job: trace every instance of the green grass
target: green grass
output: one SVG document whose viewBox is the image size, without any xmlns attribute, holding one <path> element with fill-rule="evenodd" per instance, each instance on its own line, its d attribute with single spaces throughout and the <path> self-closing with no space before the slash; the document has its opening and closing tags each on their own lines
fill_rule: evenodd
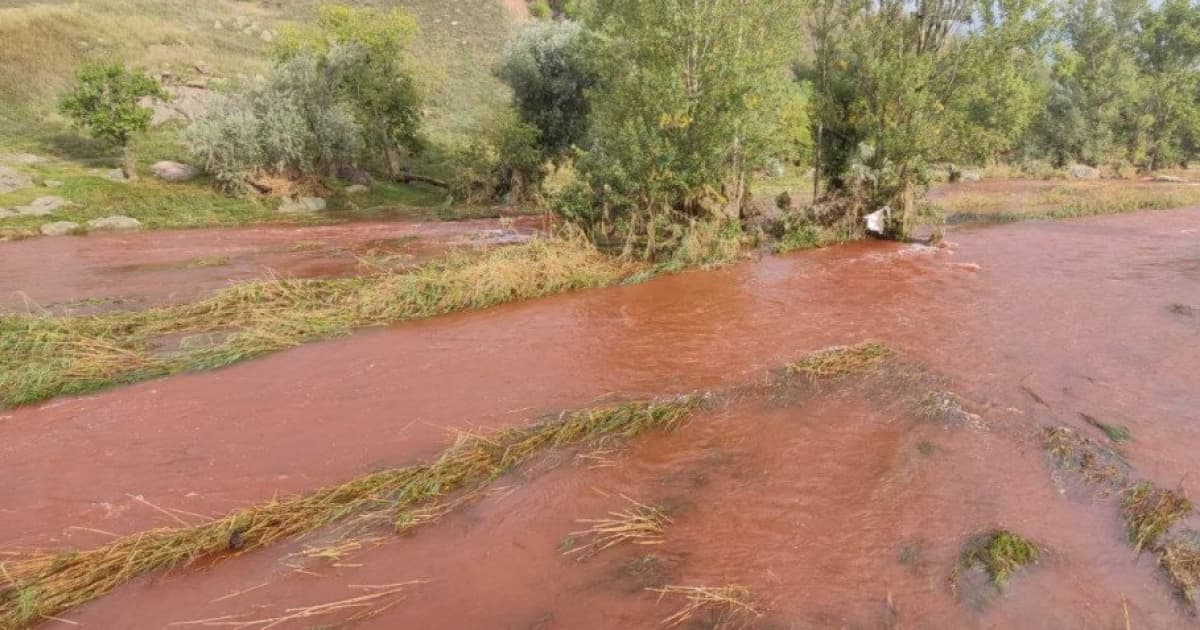
<svg viewBox="0 0 1200 630">
<path fill-rule="evenodd" d="M 273 212 L 276 201 L 227 197 L 213 191 L 208 181 L 169 185 L 148 179 L 130 184 L 111 182 L 88 173 L 90 169 L 116 169 L 120 156 L 115 148 L 80 135 L 55 111 L 56 96 L 69 84 L 76 68 L 87 61 L 114 57 L 152 73 L 168 72 L 181 81 L 202 76 L 196 66 L 204 66 L 214 87 L 234 85 L 267 70 L 269 46 L 260 36 L 263 30 L 277 32 L 285 23 L 310 19 L 321 0 L 255 3 L 226 0 L 196 3 L 189 0 L 91 0 L 87 2 L 0 0 L 0 119 L 0 153 L 21 152 L 56 158 L 51 164 L 20 166 L 38 178 L 64 181 L 60 189 L 38 188 L 0 197 L 0 208 L 21 205 L 40 195 L 59 195 L 77 204 L 51 217 L 11 217 L 0 221 L 0 237 L 34 236 L 42 223 L 67 220 L 79 223 L 116 213 L 136 218 L 148 229 L 243 225 L 267 222 L 310 223 L 365 219 L 454 219 L 496 215 L 493 208 L 446 206 L 444 190 L 420 185 L 380 184 L 353 199 L 335 193 L 325 214 L 283 217 Z M 440 157 L 447 146 L 464 139 L 491 111 L 506 104 L 510 94 L 491 72 L 516 22 L 498 0 L 403 0 L 394 3 L 411 10 L 422 30 L 412 48 L 415 73 L 427 97 L 425 130 L 434 145 L 428 155 L 417 159 L 416 169 L 445 177 Z M 179 124 L 171 123 L 137 139 L 134 148 L 143 170 L 157 160 L 191 161 L 177 139 Z M 254 30 L 249 34 L 235 27 L 237 17 Z"/>
<path fill-rule="evenodd" d="M 1109 440 L 1115 443 L 1124 443 L 1132 440 L 1132 434 L 1129 428 L 1123 425 L 1110 424 L 1102 422 L 1090 415 L 1081 413 L 1081 417 L 1090 425 L 1100 430 L 1107 436 Z"/>
<path fill-rule="evenodd" d="M 632 266 L 604 255 L 580 239 L 553 238 L 492 250 L 482 254 L 454 253 L 447 258 L 406 273 L 328 280 L 280 279 L 236 285 L 200 301 L 139 311 L 63 317 L 18 315 L 0 316 L 0 403 L 13 406 L 177 373 L 218 368 L 318 339 L 347 334 L 355 329 L 479 308 L 576 289 L 613 285 L 632 272 Z"/>
<path fill-rule="evenodd" d="M 1017 570 L 1026 565 L 1038 562 L 1041 552 L 1033 542 L 1011 531 L 1001 529 L 992 531 L 977 537 L 966 545 L 956 568 L 954 577 L 966 570 L 977 568 L 984 570 L 997 588 L 1003 587 Z"/>
</svg>

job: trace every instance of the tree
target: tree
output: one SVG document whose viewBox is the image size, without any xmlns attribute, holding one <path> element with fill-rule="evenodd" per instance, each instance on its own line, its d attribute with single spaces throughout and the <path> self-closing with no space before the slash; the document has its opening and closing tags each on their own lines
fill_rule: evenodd
<svg viewBox="0 0 1200 630">
<path fill-rule="evenodd" d="M 906 236 L 915 219 L 917 189 L 927 181 L 926 169 L 933 160 L 965 153 L 978 138 L 991 134 L 987 153 L 995 153 L 1020 135 L 1021 126 L 1028 123 L 1029 98 L 1015 100 L 1026 113 L 1012 115 L 1013 103 L 989 96 L 994 75 L 1012 82 L 1015 72 L 1009 68 L 1023 57 L 1032 58 L 1049 23 L 1049 10 L 1041 0 L 822 0 L 820 9 L 834 14 L 818 23 L 836 24 L 836 37 L 814 33 L 830 60 L 820 81 L 814 114 L 821 138 L 822 177 L 835 193 L 858 195 L 862 203 L 851 204 L 857 210 L 890 206 L 900 219 L 891 227 L 896 236 Z"/>
<path fill-rule="evenodd" d="M 355 8 L 339 5 L 325 5 L 319 8 L 314 26 L 285 28 L 276 47 L 276 59 L 282 63 L 298 56 L 312 56 L 320 67 L 325 68 L 340 99 L 354 110 L 361 124 L 385 155 L 389 174 L 396 179 L 405 173 L 401 149 L 418 150 L 422 144 L 420 130 L 422 97 L 410 70 L 408 46 L 418 30 L 415 19 L 404 9 Z"/>
<path fill-rule="evenodd" d="M 136 164 L 129 142 L 135 134 L 143 132 L 148 128 L 153 116 L 152 110 L 139 104 L 145 96 L 166 101 L 169 97 L 158 83 L 143 73 L 129 70 L 119 63 L 87 64 L 77 71 L 75 84 L 60 98 L 59 110 L 96 138 L 112 142 L 122 149 L 122 169 L 126 179 L 136 179 Z"/>
<path fill-rule="evenodd" d="M 1138 116 L 1130 143 L 1131 154 L 1145 170 L 1151 171 L 1187 159 L 1184 150 L 1193 130 L 1196 118 L 1200 116 L 1200 5 L 1190 0 L 1164 0 L 1158 8 L 1144 11 L 1139 20 L 1140 31 L 1137 43 L 1137 63 L 1141 70 L 1143 85 L 1138 103 Z"/>
<path fill-rule="evenodd" d="M 628 244 L 641 243 L 643 256 L 652 257 L 692 222 L 736 221 L 749 195 L 749 174 L 774 152 L 778 105 L 787 94 L 788 63 L 793 56 L 791 36 L 798 17 L 793 1 L 753 2 L 721 0 L 597 0 L 589 8 L 586 22 L 597 35 L 596 57 L 599 85 L 591 92 L 592 120 L 586 151 L 576 165 L 588 189 L 570 215 L 609 235 L 622 234 Z"/>
<path fill-rule="evenodd" d="M 499 70 L 499 77 L 513 89 L 516 107 L 524 120 L 538 129 L 545 158 L 557 160 L 569 155 L 572 147 L 581 144 L 588 131 L 590 108 L 586 93 L 596 85 L 597 78 L 586 48 L 587 31 L 578 23 L 570 21 L 536 22 L 521 31 L 505 48 Z"/>
</svg>

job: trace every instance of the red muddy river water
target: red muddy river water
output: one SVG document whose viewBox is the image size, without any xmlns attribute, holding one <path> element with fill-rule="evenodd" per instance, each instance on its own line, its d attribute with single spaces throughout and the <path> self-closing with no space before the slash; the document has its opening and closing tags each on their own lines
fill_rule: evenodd
<svg viewBox="0 0 1200 630">
<path fill-rule="evenodd" d="M 150 505 L 212 516 L 280 494 L 307 491 L 375 469 L 410 464 L 440 451 L 452 429 L 493 428 L 605 399 L 684 392 L 749 382 L 815 348 L 870 339 L 886 342 L 906 358 L 944 375 L 981 419 L 958 428 L 917 421 L 905 410 L 850 389 L 833 389 L 784 406 L 746 398 L 706 414 L 672 434 L 641 437 L 603 469 L 568 460 L 508 476 L 489 497 L 435 523 L 341 560 L 295 567 L 296 542 L 200 569 L 144 577 L 63 617 L 91 628 L 149 628 L 222 617 L 267 618 L 286 608 L 356 597 L 365 587 L 421 580 L 398 602 L 355 628 L 654 628 L 681 603 L 645 590 L 646 586 L 741 584 L 755 595 L 761 628 L 891 627 L 1110 628 L 1171 628 L 1197 624 L 1155 569 L 1152 555 L 1137 558 L 1125 540 L 1113 499 L 1083 498 L 1059 491 L 1035 433 L 1050 422 L 1088 430 L 1079 413 L 1130 427 L 1135 440 L 1124 449 L 1140 476 L 1194 492 L 1200 476 L 1200 207 L 1173 211 L 954 231 L 947 249 L 866 242 L 657 279 L 641 285 L 572 294 L 368 331 L 210 373 L 182 376 L 0 414 L 0 473 L 17 482 L 0 485 L 0 546 L 91 547 L 119 534 L 176 524 Z M 1044 546 L 1045 559 L 984 602 L 953 595 L 945 581 L 966 539 L 998 525 L 1018 531 Z M 663 546 L 618 547 L 582 563 L 562 555 L 558 545 L 585 520 L 625 507 L 623 496 L 674 507 Z M 335 616 L 283 627 L 309 627 L 340 620 Z"/>
</svg>

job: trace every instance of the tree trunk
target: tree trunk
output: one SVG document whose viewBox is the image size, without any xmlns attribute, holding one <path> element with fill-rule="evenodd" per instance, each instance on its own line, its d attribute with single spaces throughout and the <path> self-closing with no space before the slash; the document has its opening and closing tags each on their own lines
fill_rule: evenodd
<svg viewBox="0 0 1200 630">
<path fill-rule="evenodd" d="M 136 163 L 131 147 L 126 143 L 122 148 L 122 172 L 127 180 L 137 180 Z"/>
<path fill-rule="evenodd" d="M 391 178 L 396 179 L 403 173 L 403 166 L 401 156 L 399 151 L 388 135 L 385 133 L 382 140 L 384 145 L 388 166 L 388 171 Z"/>
</svg>

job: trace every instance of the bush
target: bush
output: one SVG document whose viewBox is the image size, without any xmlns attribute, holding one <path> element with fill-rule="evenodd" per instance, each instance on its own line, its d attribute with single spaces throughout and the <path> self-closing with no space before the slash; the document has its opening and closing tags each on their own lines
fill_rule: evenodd
<svg viewBox="0 0 1200 630">
<path fill-rule="evenodd" d="M 518 119 L 513 112 L 506 110 L 494 115 L 481 124 L 474 135 L 475 139 L 451 151 L 449 162 L 454 173 L 449 183 L 452 198 L 465 203 L 480 203 L 506 198 L 517 203 L 527 201 L 537 196 L 544 174 L 539 132 L 537 128 Z"/>
<path fill-rule="evenodd" d="M 255 85 L 246 91 L 219 99 L 184 132 L 184 139 L 205 170 L 212 174 L 223 188 L 232 191 L 242 190 L 255 173 L 269 173 L 300 177 L 320 172 L 332 175 L 354 166 L 362 146 L 362 131 L 349 108 L 339 102 L 332 90 L 328 66 L 322 66 L 313 55 L 297 55 L 277 65 L 267 83 Z"/>
<path fill-rule="evenodd" d="M 142 98 L 149 97 L 166 101 L 168 97 L 159 84 L 141 72 L 130 71 L 119 63 L 102 63 L 83 66 L 76 74 L 76 82 L 60 99 L 59 110 L 98 139 L 112 142 L 123 149 L 123 173 L 129 179 L 137 178 L 133 157 L 129 147 L 131 136 L 146 131 L 152 119 L 152 110 L 139 104 Z"/>
</svg>

